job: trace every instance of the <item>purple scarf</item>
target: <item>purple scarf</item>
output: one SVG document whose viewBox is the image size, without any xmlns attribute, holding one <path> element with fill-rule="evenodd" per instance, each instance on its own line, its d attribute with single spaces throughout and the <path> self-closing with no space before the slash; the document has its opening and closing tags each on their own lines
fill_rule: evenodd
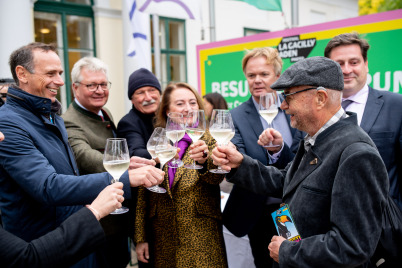
<svg viewBox="0 0 402 268">
<path fill-rule="evenodd" d="M 178 147 L 180 148 L 179 157 L 181 159 L 182 159 L 184 154 L 185 154 L 186 150 L 192 142 L 191 138 L 190 138 L 186 132 L 182 139 L 178 142 Z M 175 175 L 177 168 L 172 168 L 168 167 L 168 175 L 170 188 L 172 188 L 172 187 L 174 180 Z"/>
</svg>

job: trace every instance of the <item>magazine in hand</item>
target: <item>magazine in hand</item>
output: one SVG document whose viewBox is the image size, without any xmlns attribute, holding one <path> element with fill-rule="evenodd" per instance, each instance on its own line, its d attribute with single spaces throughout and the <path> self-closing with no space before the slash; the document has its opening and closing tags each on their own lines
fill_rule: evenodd
<svg viewBox="0 0 402 268">
<path fill-rule="evenodd" d="M 289 205 L 285 204 L 277 210 L 272 213 L 271 214 L 275 224 L 275 226 L 279 235 L 290 241 L 300 241 L 301 237 L 298 232 L 295 225 L 294 221 L 288 206 Z"/>
</svg>

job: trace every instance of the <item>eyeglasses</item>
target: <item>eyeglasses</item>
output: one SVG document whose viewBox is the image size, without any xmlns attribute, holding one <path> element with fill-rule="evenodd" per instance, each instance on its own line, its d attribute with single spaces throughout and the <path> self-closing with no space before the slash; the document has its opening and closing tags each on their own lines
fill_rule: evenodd
<svg viewBox="0 0 402 268">
<path fill-rule="evenodd" d="M 88 90 L 92 92 L 97 90 L 99 86 L 100 86 L 103 91 L 109 90 L 111 87 L 111 82 L 103 83 L 97 84 L 99 83 L 95 83 L 85 84 L 80 82 L 76 82 L 74 83 L 81 84 L 87 87 Z"/>
<path fill-rule="evenodd" d="M 310 90 L 315 89 L 318 91 L 319 90 L 326 90 L 325 88 L 320 86 L 321 87 L 314 87 L 308 88 L 298 91 L 292 93 L 286 94 L 283 92 L 281 94 L 288 105 L 289 105 L 289 101 L 288 97 L 295 94 L 303 92 Z"/>
</svg>

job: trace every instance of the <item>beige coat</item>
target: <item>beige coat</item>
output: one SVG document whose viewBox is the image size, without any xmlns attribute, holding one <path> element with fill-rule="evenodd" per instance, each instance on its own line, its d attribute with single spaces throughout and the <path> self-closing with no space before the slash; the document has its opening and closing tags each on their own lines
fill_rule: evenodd
<svg viewBox="0 0 402 268">
<path fill-rule="evenodd" d="M 136 243 L 145 242 L 150 242 L 150 256 L 155 262 L 155 267 L 227 267 L 227 262 L 222 227 L 222 218 L 220 204 L 221 200 L 219 184 L 225 176 L 211 173 L 207 171 L 203 173 L 199 171 L 180 167 L 177 171 L 172 189 L 169 188 L 167 171 L 167 167 L 165 164 L 165 180 L 160 186 L 168 190 L 166 194 L 153 193 L 143 187 L 139 188 L 137 208 L 135 239 Z M 201 139 L 207 143 L 210 151 L 214 148 L 215 141 L 207 131 Z M 186 164 L 190 164 L 193 160 L 189 157 L 188 148 L 182 160 Z M 207 165 L 209 170 L 217 167 L 212 164 L 212 159 L 208 159 Z M 147 238 L 145 230 L 151 236 Z"/>
</svg>

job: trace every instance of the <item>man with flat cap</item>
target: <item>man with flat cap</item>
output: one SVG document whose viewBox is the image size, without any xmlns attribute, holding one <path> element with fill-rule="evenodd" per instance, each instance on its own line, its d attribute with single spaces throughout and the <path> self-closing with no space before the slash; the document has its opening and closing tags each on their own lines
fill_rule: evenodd
<svg viewBox="0 0 402 268">
<path fill-rule="evenodd" d="M 266 166 L 251 158 L 238 152 L 234 146 L 223 146 L 215 148 L 212 155 L 214 163 L 231 172 L 227 175 L 227 180 L 260 194 L 281 197 L 284 203 L 288 205 L 295 225 L 302 239 L 296 243 L 279 236 L 273 236 L 268 248 L 271 256 L 282 267 L 367 267 L 368 262 L 376 247 L 380 237 L 383 210 L 389 186 L 387 176 L 387 171 L 374 144 L 367 134 L 358 126 L 356 114 L 344 111 L 341 107 L 341 101 L 343 86 L 343 75 L 339 64 L 327 58 L 321 57 L 312 57 L 298 62 L 289 67 L 270 88 L 283 91 L 284 100 L 280 107 L 291 115 L 291 126 L 307 133 L 306 137 L 301 141 L 294 160 L 284 169 L 280 170 L 272 166 Z M 275 144 L 282 145 L 282 138 L 279 132 L 269 128 L 260 135 L 258 143 L 264 145 L 271 141 Z"/>
</svg>

